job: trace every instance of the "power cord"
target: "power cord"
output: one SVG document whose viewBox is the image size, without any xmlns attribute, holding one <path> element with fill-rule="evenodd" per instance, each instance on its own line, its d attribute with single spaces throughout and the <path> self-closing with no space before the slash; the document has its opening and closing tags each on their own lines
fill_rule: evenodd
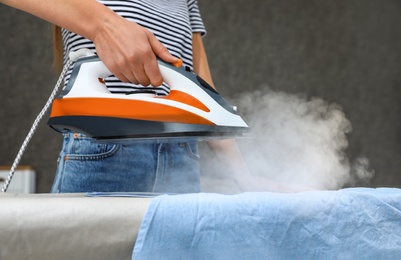
<svg viewBox="0 0 401 260">
<path fill-rule="evenodd" d="M 16 169 L 25 151 L 25 150 L 34 134 L 37 128 L 39 123 L 51 105 L 59 89 L 62 84 L 64 78 L 67 71 L 70 66 L 74 61 L 70 59 L 65 65 L 53 90 L 49 98 L 44 106 L 36 118 L 22 145 L 14 161 L 10 170 L 7 178 L 3 186 L 2 191 L 4 193 L 6 192 L 14 175 Z"/>
</svg>

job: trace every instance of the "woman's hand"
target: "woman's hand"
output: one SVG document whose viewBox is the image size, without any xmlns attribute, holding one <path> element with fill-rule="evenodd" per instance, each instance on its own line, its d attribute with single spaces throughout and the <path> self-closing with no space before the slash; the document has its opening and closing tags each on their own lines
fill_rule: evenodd
<svg viewBox="0 0 401 260">
<path fill-rule="evenodd" d="M 178 58 L 171 55 L 165 46 L 161 44 L 151 32 L 138 24 L 129 21 L 121 17 L 121 19 L 114 19 L 109 22 L 105 22 L 96 33 L 93 39 L 96 47 L 97 53 L 108 69 L 118 78 L 124 82 L 131 82 L 136 84 L 158 86 L 162 84 L 163 80 L 159 70 L 156 58 L 157 57 L 167 62 L 172 63 L 177 62 Z"/>
</svg>

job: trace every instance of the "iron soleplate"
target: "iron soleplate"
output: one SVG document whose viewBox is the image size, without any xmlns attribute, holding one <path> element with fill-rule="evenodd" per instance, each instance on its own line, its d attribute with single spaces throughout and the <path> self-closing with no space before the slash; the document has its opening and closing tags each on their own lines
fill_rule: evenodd
<svg viewBox="0 0 401 260">
<path fill-rule="evenodd" d="M 162 139 L 177 141 L 192 139 L 196 139 L 201 140 L 230 138 L 249 137 L 249 127 L 243 127 L 219 126 L 163 122 L 131 119 L 108 117 L 86 116 L 63 116 L 50 118 L 48 124 L 57 131 L 62 132 L 79 132 L 100 141 L 109 141 L 115 143 L 124 142 L 122 143 L 147 140 Z"/>
</svg>

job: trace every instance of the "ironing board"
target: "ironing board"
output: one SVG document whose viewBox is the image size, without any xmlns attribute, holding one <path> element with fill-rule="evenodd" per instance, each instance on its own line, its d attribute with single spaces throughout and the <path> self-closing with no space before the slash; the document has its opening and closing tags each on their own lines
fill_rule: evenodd
<svg viewBox="0 0 401 260">
<path fill-rule="evenodd" d="M 152 198 L 129 198 L 119 197 L 115 198 L 105 197 L 88 197 L 83 194 L 20 194 L 2 193 L 0 197 L 0 259 L 14 260 L 27 259 L 36 260 L 51 259 L 66 260 L 95 259 L 99 260 L 122 259 L 131 259 L 132 252 L 142 219 Z"/>
<path fill-rule="evenodd" d="M 78 259 L 132 259 L 165 259 L 343 259 L 401 259 L 401 189 L 389 189 L 351 188 L 337 191 L 315 191 L 287 194 L 267 192 L 263 193 L 245 193 L 234 195 L 226 195 L 209 193 L 170 195 L 143 198 L 126 194 L 93 194 L 90 198 L 84 194 L 42 194 L 28 195 L 0 194 L 0 259 Z"/>
</svg>

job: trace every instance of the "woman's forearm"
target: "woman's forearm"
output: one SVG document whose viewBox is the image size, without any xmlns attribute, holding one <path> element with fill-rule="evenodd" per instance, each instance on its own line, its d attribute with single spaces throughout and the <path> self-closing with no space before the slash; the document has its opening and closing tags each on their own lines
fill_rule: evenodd
<svg viewBox="0 0 401 260">
<path fill-rule="evenodd" d="M 29 13 L 33 15 L 83 36 L 93 41 L 96 36 L 96 34 L 99 30 L 118 17 L 112 10 L 94 0 L 0 0 L 2 3 Z"/>
<path fill-rule="evenodd" d="M 194 32 L 192 41 L 193 55 L 193 66 L 194 72 L 207 82 L 214 88 L 215 88 L 212 78 L 208 63 L 207 57 L 203 43 L 202 37 L 200 33 L 195 33 Z"/>
<path fill-rule="evenodd" d="M 96 49 L 98 55 L 112 73 L 121 80 L 125 82 L 132 82 L 137 84 L 158 86 L 162 84 L 163 80 L 157 65 L 156 56 L 167 62 L 173 63 L 177 61 L 177 58 L 171 55 L 165 46 L 162 45 L 150 31 L 135 23 L 127 20 L 115 13 L 110 9 L 102 4 L 94 0 L 0 0 L 2 3 L 29 13 L 80 35 L 94 42 Z"/>
</svg>

